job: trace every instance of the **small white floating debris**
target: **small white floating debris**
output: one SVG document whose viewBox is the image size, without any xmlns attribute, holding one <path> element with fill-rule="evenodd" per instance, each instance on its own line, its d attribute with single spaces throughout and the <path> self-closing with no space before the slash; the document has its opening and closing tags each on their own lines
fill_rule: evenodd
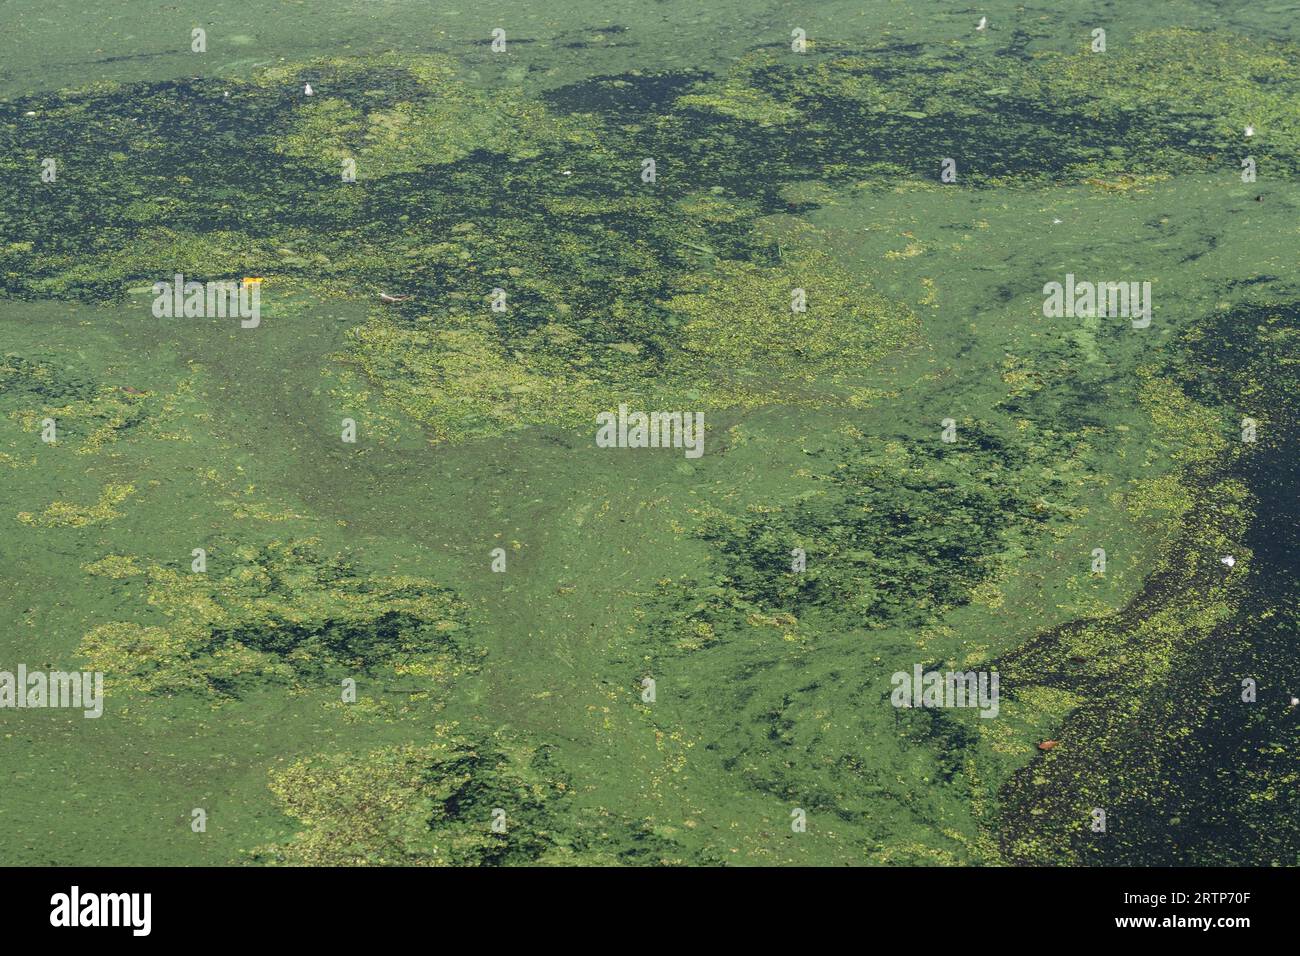
<svg viewBox="0 0 1300 956">
<path fill-rule="evenodd" d="M 1062 220 L 1058 218 L 1054 218 L 1051 223 L 1054 225 L 1062 224 Z"/>
<path fill-rule="evenodd" d="M 1220 558 L 1221 563 L 1229 567 L 1233 567 L 1235 564 L 1235 558 L 1230 555 Z"/>
<path fill-rule="evenodd" d="M 306 96 L 310 96 L 314 95 L 314 91 L 309 83 L 307 83 L 304 89 L 304 93 Z"/>
<path fill-rule="evenodd" d="M 1253 125 L 1246 125 L 1244 132 L 1245 137 L 1249 138 L 1254 135 L 1254 129 Z"/>
<path fill-rule="evenodd" d="M 563 171 L 562 171 L 561 175 L 566 176 L 571 176 L 572 174 L 572 170 L 565 170 Z"/>
<path fill-rule="evenodd" d="M 1290 696 L 1290 707 L 1294 709 L 1295 708 L 1300 705 L 1300 699 L 1294 696 Z"/>
<path fill-rule="evenodd" d="M 27 111 L 24 115 L 28 117 L 32 117 L 37 115 L 35 111 Z"/>
<path fill-rule="evenodd" d="M 976 31 L 984 31 L 987 26 L 987 17 L 983 16 L 976 27 Z"/>
</svg>

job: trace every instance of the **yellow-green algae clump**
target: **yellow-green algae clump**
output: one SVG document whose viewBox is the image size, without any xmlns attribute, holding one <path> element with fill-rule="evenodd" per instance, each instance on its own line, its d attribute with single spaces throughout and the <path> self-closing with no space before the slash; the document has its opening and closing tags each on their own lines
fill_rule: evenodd
<svg viewBox="0 0 1300 956">
<path fill-rule="evenodd" d="M 555 832 L 560 819 L 556 809 L 570 787 L 548 764 L 545 753 L 512 740 L 500 733 L 473 740 L 454 725 L 435 726 L 432 742 L 388 747 L 362 754 L 324 754 L 307 757 L 271 774 L 270 788 L 286 812 L 301 821 L 303 829 L 285 844 L 260 848 L 255 854 L 260 862 L 313 866 L 403 865 L 408 866 L 495 865 L 554 861 L 552 855 L 562 855 L 564 838 Z"/>
<path fill-rule="evenodd" d="M 298 823 L 298 833 L 280 843 L 260 846 L 249 855 L 256 863 L 296 866 L 440 866 L 681 864 L 688 858 L 679 844 L 648 821 L 634 821 L 602 807 L 577 810 L 571 780 L 553 761 L 550 748 L 533 744 L 505 730 L 476 733 L 454 722 L 434 725 L 430 739 L 420 743 L 389 746 L 368 751 L 312 754 L 270 773 L 270 789 L 283 811 Z"/>
<path fill-rule="evenodd" d="M 475 666 L 478 655 L 463 643 L 467 609 L 450 591 L 424 579 L 407 576 L 374 577 L 364 575 L 345 561 L 321 556 L 312 540 L 237 549 L 238 565 L 226 573 L 181 571 L 153 564 L 142 570 L 130 556 L 111 555 L 86 567 L 88 572 L 116 579 L 143 576 L 145 602 L 166 620 L 160 625 L 114 622 L 97 626 L 84 636 L 80 649 L 91 668 L 101 670 L 140 692 L 160 694 L 195 693 L 216 698 L 238 696 L 258 683 L 271 682 L 307 686 L 342 677 L 376 673 L 413 674 L 436 686 Z"/>
</svg>

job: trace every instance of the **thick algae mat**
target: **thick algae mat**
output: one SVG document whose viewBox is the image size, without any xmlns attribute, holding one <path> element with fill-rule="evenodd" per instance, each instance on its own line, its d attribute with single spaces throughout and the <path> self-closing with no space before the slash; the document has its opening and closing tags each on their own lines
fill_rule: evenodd
<svg viewBox="0 0 1300 956">
<path fill-rule="evenodd" d="M 1209 26 L 1198 4 L 1172 5 L 1158 23 L 991 11 L 987 35 L 939 10 L 892 11 L 887 37 L 833 3 L 796 25 L 777 6 L 687 15 L 676 4 L 520 13 L 505 3 L 408 41 L 325 4 L 313 38 L 227 3 L 213 24 L 203 70 L 115 34 L 40 77 L 16 60 L 1 121 L 0 468 L 4 470 L 0 668 L 103 670 L 108 694 L 102 719 L 59 710 L 1 710 L 11 782 L 0 802 L 8 863 L 427 864 L 734 864 L 1295 863 L 1295 614 L 1296 172 L 1300 45 L 1244 8 Z M 705 455 L 595 448 L 595 414 L 618 406 L 705 412 Z M 152 317 L 150 285 L 177 272 L 200 281 L 262 276 L 262 322 Z M 999 672 L 1000 713 L 891 707 L 891 674 L 918 666 Z M 1155 319 L 1043 317 L 1041 286 L 1065 276 L 1153 282 Z M 657 48 L 651 25 L 677 13 L 687 41 Z M 490 51 L 491 13 L 512 37 L 505 54 Z M 808 52 L 789 50 L 791 26 L 808 29 Z M 957 158 L 958 183 L 939 183 L 942 158 Z M 1096 25 L 1109 28 L 1105 54 L 1087 48 Z M 1246 153 L 1258 162 L 1259 182 L 1240 181 Z M 53 156 L 59 179 L 40 182 L 41 158 Z"/>
</svg>

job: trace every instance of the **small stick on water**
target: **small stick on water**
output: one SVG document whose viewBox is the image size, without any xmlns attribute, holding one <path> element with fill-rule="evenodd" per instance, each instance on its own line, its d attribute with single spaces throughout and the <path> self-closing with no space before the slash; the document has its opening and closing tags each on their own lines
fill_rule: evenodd
<svg viewBox="0 0 1300 956">
<path fill-rule="evenodd" d="M 411 299 L 413 295 L 394 296 L 381 292 L 379 292 L 379 298 L 383 301 L 389 303 L 397 303 Z"/>
<path fill-rule="evenodd" d="M 700 244 L 683 239 L 680 239 L 681 244 L 691 249 L 705 254 L 711 256 L 716 256 L 713 250 Z"/>
</svg>

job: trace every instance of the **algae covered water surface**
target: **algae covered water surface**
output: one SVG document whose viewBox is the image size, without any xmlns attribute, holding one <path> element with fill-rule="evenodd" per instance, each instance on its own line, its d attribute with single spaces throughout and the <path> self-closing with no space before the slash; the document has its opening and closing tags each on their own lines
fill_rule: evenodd
<svg viewBox="0 0 1300 956">
<path fill-rule="evenodd" d="M 1300 42 L 1289 6 L 1179 1 L 1148 10 L 1060 2 L 959 12 L 941 3 L 605 2 L 364 3 L 123 5 L 66 30 L 35 0 L 7 6 L 13 51 L 0 78 L 0 574 L 0 711 L 8 785 L 0 796 L 5 864 L 438 865 L 833 865 L 1179 864 L 1294 865 L 1297 861 L 1296 470 Z"/>
</svg>

